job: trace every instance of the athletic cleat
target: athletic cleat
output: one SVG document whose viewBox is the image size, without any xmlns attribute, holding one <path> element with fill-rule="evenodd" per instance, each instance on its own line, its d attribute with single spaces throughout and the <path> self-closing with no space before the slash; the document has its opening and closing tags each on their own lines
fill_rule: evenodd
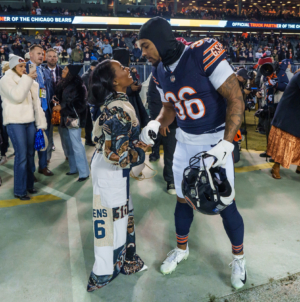
<svg viewBox="0 0 300 302">
<path fill-rule="evenodd" d="M 231 283 L 234 288 L 238 290 L 239 289 L 243 287 L 245 285 L 247 277 L 246 267 L 246 263 L 244 255 L 233 255 L 233 260 L 229 265 L 232 269 L 231 279 Z"/>
<path fill-rule="evenodd" d="M 180 249 L 177 247 L 171 251 L 167 254 L 167 258 L 163 261 L 163 263 L 160 268 L 160 270 L 163 275 L 170 274 L 175 270 L 178 264 L 179 263 L 183 260 L 187 260 L 187 259 L 189 255 L 189 249 L 187 244 L 187 249 L 185 250 Z"/>
</svg>

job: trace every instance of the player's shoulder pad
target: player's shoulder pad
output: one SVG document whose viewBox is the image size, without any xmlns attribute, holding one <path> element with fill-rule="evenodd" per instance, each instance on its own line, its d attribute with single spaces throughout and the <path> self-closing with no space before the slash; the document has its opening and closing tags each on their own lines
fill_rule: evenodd
<svg viewBox="0 0 300 302">
<path fill-rule="evenodd" d="M 203 55 L 204 55 L 210 52 L 217 51 L 220 49 L 223 49 L 223 45 L 215 39 L 211 38 L 205 38 L 191 44 L 189 47 L 192 52 L 197 53 L 198 56 L 200 54 L 198 53 L 203 53 Z"/>
<path fill-rule="evenodd" d="M 216 40 L 211 38 L 204 38 L 204 39 L 197 41 L 190 45 L 190 50 L 194 58 L 200 65 L 203 68 L 204 72 L 208 72 L 209 68 L 210 70 L 209 74 L 213 71 L 214 67 L 218 65 L 220 61 L 221 61 L 226 58 L 226 54 L 222 44 Z"/>
</svg>

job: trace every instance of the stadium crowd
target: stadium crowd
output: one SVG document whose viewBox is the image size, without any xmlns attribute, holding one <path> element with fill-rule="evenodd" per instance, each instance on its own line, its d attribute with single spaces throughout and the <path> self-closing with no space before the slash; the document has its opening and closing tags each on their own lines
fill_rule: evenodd
<svg viewBox="0 0 300 302">
<path fill-rule="evenodd" d="M 156 8 L 154 4 L 150 4 L 151 7 L 146 9 L 141 6 L 137 7 L 129 4 L 125 12 L 118 12 L 116 16 L 149 17 L 160 16 L 166 18 L 184 18 L 210 20 L 232 20 L 255 21 L 268 21 L 287 22 L 300 21 L 300 13 L 296 11 L 296 9 L 286 6 L 281 9 L 269 9 L 261 10 L 256 7 L 243 8 L 239 14 L 236 7 L 228 8 L 222 8 L 198 6 L 194 5 L 180 8 L 179 7 L 175 13 L 173 4 L 166 5 L 163 3 L 158 3 Z M 108 6 L 108 9 L 104 11 L 99 7 L 92 7 L 93 4 L 99 4 L 96 1 L 84 9 L 80 8 L 75 10 L 58 7 L 47 7 L 44 3 L 42 8 L 38 1 L 35 1 L 30 9 L 23 7 L 20 9 L 13 9 L 10 5 L 0 6 L 0 12 L 9 13 L 19 12 L 24 13 L 29 13 L 33 15 L 48 15 L 83 16 L 113 16 L 113 11 L 112 6 Z"/>
</svg>

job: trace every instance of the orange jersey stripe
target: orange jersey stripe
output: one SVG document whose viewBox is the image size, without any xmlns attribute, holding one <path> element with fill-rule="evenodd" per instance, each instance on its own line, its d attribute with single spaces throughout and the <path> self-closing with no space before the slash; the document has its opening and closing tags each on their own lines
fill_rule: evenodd
<svg viewBox="0 0 300 302">
<path fill-rule="evenodd" d="M 210 59 L 213 55 L 212 53 L 204 59 L 203 62 L 204 63 Z"/>
<path fill-rule="evenodd" d="M 217 40 L 216 42 L 215 42 L 207 49 L 203 52 L 204 55 L 210 51 L 215 45 L 219 43 Z"/>
<path fill-rule="evenodd" d="M 216 57 L 208 64 L 205 66 L 204 71 L 206 71 L 219 57 L 225 52 L 224 48 L 221 53 Z"/>
</svg>

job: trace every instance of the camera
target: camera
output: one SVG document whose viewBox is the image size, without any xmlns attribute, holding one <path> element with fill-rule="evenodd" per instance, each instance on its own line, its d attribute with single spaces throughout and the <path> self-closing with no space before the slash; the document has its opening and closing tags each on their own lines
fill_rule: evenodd
<svg viewBox="0 0 300 302">
<path fill-rule="evenodd" d="M 273 62 L 275 63 L 264 63 L 260 68 L 261 74 L 266 77 L 271 76 L 274 72 L 278 72 L 279 68 L 280 67 L 278 62 Z"/>
</svg>

